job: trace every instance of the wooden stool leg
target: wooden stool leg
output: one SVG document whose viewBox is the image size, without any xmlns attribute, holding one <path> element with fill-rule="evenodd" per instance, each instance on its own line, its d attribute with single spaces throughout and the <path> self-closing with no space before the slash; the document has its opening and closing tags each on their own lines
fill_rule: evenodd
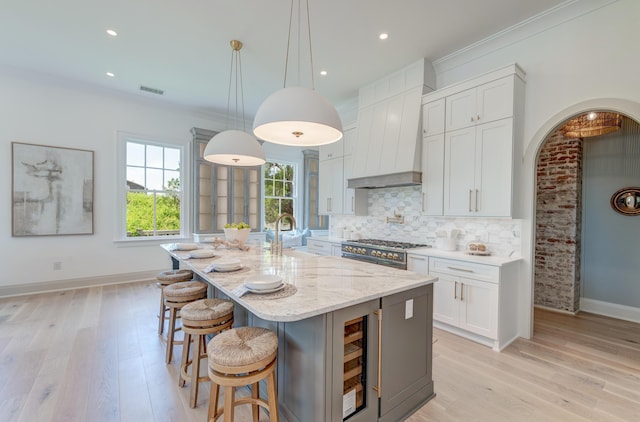
<svg viewBox="0 0 640 422">
<path fill-rule="evenodd" d="M 267 381 L 268 400 L 269 408 L 269 416 L 271 422 L 279 422 L 278 409 L 277 392 L 275 382 L 275 371 L 268 376 Z"/>
<path fill-rule="evenodd" d="M 255 399 L 259 399 L 259 383 L 255 383 L 251 385 L 251 397 Z M 260 406 L 256 404 L 252 404 L 252 412 L 253 422 L 258 422 L 259 420 L 259 410 Z"/>
<path fill-rule="evenodd" d="M 201 354 L 200 352 L 202 339 L 203 335 L 197 334 L 195 338 L 193 350 L 193 355 L 191 361 L 191 374 L 190 383 L 191 381 L 190 390 L 190 399 L 189 403 L 191 408 L 195 408 L 196 406 L 199 382 L 200 364 L 200 360 Z M 187 343 L 187 351 L 189 347 Z M 187 341 L 185 336 L 185 342 Z"/>
<path fill-rule="evenodd" d="M 219 396 L 219 392 L 220 386 L 212 381 L 211 384 L 209 403 L 208 412 L 208 422 L 214 422 L 217 418 L 218 414 Z"/>
<path fill-rule="evenodd" d="M 178 386 L 180 387 L 184 387 L 188 370 L 189 358 L 191 338 L 191 334 L 186 332 L 184 334 L 183 349 L 181 361 Z"/>
<path fill-rule="evenodd" d="M 169 364 L 172 359 L 173 347 L 175 331 L 176 316 L 177 310 L 175 307 L 170 307 L 170 311 L 168 331 L 167 338 L 166 359 L 166 363 Z"/>
<path fill-rule="evenodd" d="M 160 287 L 160 307 L 158 315 L 159 322 L 158 323 L 158 335 L 162 335 L 164 331 L 164 324 L 166 312 L 165 311 L 164 296 L 163 291 L 164 287 Z"/>
<path fill-rule="evenodd" d="M 235 387 L 231 386 L 225 386 L 224 393 L 224 422 L 234 422 L 234 407 Z"/>
</svg>

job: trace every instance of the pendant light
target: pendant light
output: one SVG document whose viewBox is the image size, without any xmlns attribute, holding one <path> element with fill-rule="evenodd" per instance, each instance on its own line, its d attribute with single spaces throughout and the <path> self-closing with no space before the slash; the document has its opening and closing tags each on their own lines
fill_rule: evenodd
<svg viewBox="0 0 640 422">
<path fill-rule="evenodd" d="M 312 88 L 300 87 L 286 87 L 287 77 L 289 50 L 291 40 L 294 0 L 292 0 L 290 15 L 284 79 L 284 87 L 271 95 L 261 104 L 254 119 L 253 132 L 256 137 L 277 144 L 293 146 L 315 146 L 328 144 L 339 140 L 343 137 L 342 128 L 342 123 L 336 110 L 328 100 L 315 91 L 311 37 L 309 5 L 310 1 L 306 0 L 306 11 Z M 297 0 L 299 10 L 301 0 Z"/>
<path fill-rule="evenodd" d="M 232 129 L 221 132 L 212 137 L 205 148 L 203 156 L 205 160 L 218 164 L 234 166 L 258 166 L 264 164 L 266 161 L 264 150 L 256 138 L 250 134 L 243 130 Z M 232 54 L 228 96 L 227 113 L 227 128 L 229 125 L 229 114 L 231 99 L 231 89 L 233 76 L 235 76 L 235 125 L 238 124 L 239 117 L 241 117 L 244 130 L 244 106 L 242 86 L 242 76 L 240 54 L 240 50 L 243 45 L 241 41 L 235 40 L 231 40 Z M 242 117 L 238 115 L 238 101 L 239 97 L 242 107 Z M 238 86 L 240 86 L 240 98 L 238 94 Z M 234 63 L 235 65 L 235 75 L 234 73 Z"/>
</svg>

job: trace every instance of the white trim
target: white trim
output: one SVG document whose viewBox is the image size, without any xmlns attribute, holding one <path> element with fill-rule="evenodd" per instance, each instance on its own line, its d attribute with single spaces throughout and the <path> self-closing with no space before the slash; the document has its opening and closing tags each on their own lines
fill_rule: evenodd
<svg viewBox="0 0 640 422">
<path fill-rule="evenodd" d="M 145 282 L 154 281 L 157 274 L 164 270 L 153 270 L 131 273 L 116 274 L 110 275 L 78 278 L 74 279 L 46 281 L 46 282 L 30 283 L 15 285 L 0 286 L 0 298 L 59 291 L 100 286 L 138 282 Z"/>
<path fill-rule="evenodd" d="M 582 311 L 615 318 L 633 322 L 640 323 L 640 308 L 633 307 L 581 297 L 580 302 L 580 310 Z"/>
</svg>

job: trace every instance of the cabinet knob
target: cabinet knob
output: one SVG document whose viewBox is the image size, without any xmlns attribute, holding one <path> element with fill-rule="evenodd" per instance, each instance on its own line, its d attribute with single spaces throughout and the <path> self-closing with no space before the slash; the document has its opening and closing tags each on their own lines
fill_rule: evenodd
<svg viewBox="0 0 640 422">
<path fill-rule="evenodd" d="M 477 122 L 478 121 L 480 120 L 480 116 L 478 114 L 476 117 Z"/>
<path fill-rule="evenodd" d="M 470 121 L 473 122 L 474 122 L 474 118 L 475 117 L 471 116 Z"/>
</svg>

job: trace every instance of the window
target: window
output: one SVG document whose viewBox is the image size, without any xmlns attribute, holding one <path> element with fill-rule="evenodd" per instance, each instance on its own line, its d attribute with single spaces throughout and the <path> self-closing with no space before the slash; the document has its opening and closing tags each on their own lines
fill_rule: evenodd
<svg viewBox="0 0 640 422">
<path fill-rule="evenodd" d="M 183 187 L 185 183 L 183 175 L 183 147 L 146 140 L 122 134 L 119 141 L 120 158 L 124 164 L 124 178 L 120 201 L 124 209 L 120 231 L 122 239 L 142 239 L 176 237 L 184 237 L 185 220 Z"/>
<path fill-rule="evenodd" d="M 283 213 L 289 213 L 294 216 L 296 197 L 296 187 L 294 182 L 296 175 L 296 168 L 295 164 L 268 162 L 263 166 L 264 192 L 264 228 L 275 229 L 275 223 L 279 215 Z"/>
</svg>

